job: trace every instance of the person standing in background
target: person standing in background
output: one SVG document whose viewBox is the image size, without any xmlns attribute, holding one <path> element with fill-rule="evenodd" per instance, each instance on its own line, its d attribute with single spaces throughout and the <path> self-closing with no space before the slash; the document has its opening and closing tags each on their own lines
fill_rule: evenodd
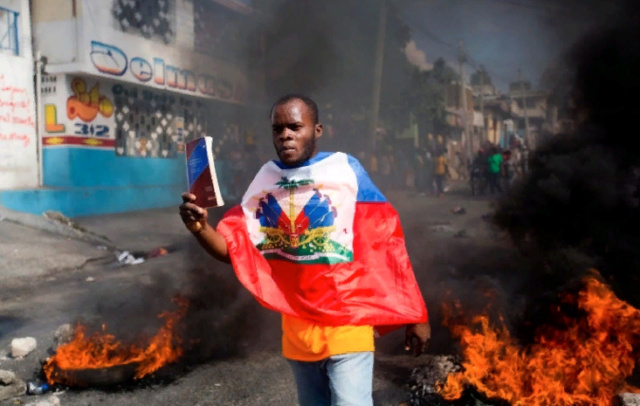
<svg viewBox="0 0 640 406">
<path fill-rule="evenodd" d="M 446 158 L 444 152 L 440 152 L 438 156 L 434 159 L 434 170 L 436 186 L 436 189 L 438 197 L 443 196 L 444 192 L 444 183 L 446 175 L 448 172 L 448 163 Z"/>
<path fill-rule="evenodd" d="M 503 158 L 501 154 L 495 146 L 491 151 L 488 160 L 488 176 L 490 193 L 494 193 L 496 191 L 502 194 L 502 189 L 500 185 L 500 176 L 503 170 Z"/>
</svg>

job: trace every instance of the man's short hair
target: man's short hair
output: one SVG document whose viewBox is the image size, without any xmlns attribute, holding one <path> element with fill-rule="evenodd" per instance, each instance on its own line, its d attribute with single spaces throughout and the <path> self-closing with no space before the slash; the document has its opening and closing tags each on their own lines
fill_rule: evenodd
<svg viewBox="0 0 640 406">
<path fill-rule="evenodd" d="M 272 118 L 274 112 L 277 107 L 285 104 L 293 100 L 300 100 L 311 110 L 313 123 L 318 125 L 319 121 L 319 113 L 317 105 L 315 101 L 308 97 L 304 95 L 300 94 L 288 94 L 283 96 L 276 100 L 271 109 L 270 114 L 270 118 Z"/>
</svg>

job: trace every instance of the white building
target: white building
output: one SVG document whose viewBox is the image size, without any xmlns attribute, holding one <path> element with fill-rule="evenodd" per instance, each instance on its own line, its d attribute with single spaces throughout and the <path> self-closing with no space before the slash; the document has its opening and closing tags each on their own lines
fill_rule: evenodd
<svg viewBox="0 0 640 406">
<path fill-rule="evenodd" d="M 34 68 L 31 45 L 31 30 L 28 0 L 0 0 L 0 190 L 35 187 L 38 185 L 38 148 L 39 144 L 36 133 L 36 122 L 33 81 L 34 75 Z"/>
</svg>

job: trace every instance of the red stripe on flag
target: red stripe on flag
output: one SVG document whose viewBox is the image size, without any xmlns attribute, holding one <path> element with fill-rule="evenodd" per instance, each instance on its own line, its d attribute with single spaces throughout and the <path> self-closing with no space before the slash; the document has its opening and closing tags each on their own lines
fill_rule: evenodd
<svg viewBox="0 0 640 406">
<path fill-rule="evenodd" d="M 398 214 L 389 203 L 357 203 L 354 221 L 354 261 L 349 263 L 325 264 L 302 264 L 281 260 L 266 260 L 254 246 L 249 237 L 243 212 L 239 205 L 229 210 L 218 226 L 218 230 L 226 239 L 230 256 L 238 279 L 265 307 L 323 325 L 399 325 L 423 322 L 428 319 L 427 311 L 408 256 Z"/>
</svg>

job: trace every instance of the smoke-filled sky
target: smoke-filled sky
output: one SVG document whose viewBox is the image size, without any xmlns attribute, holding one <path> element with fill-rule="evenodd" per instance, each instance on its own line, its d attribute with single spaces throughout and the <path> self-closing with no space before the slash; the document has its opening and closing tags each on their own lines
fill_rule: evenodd
<svg viewBox="0 0 640 406">
<path fill-rule="evenodd" d="M 571 1 L 536 0 L 412 0 L 402 7 L 401 17 L 411 28 L 412 38 L 418 49 L 425 53 L 427 63 L 431 63 L 441 56 L 457 69 L 457 42 L 461 39 L 472 62 L 464 67 L 469 74 L 475 70 L 471 65 L 484 65 L 492 77 L 494 85 L 502 91 L 508 90 L 508 83 L 517 79 L 517 70 L 521 67 L 523 76 L 536 86 L 546 67 L 561 57 L 563 52 L 583 34 L 594 27 L 598 19 L 604 18 L 615 8 L 610 1 L 575 0 Z"/>
</svg>

